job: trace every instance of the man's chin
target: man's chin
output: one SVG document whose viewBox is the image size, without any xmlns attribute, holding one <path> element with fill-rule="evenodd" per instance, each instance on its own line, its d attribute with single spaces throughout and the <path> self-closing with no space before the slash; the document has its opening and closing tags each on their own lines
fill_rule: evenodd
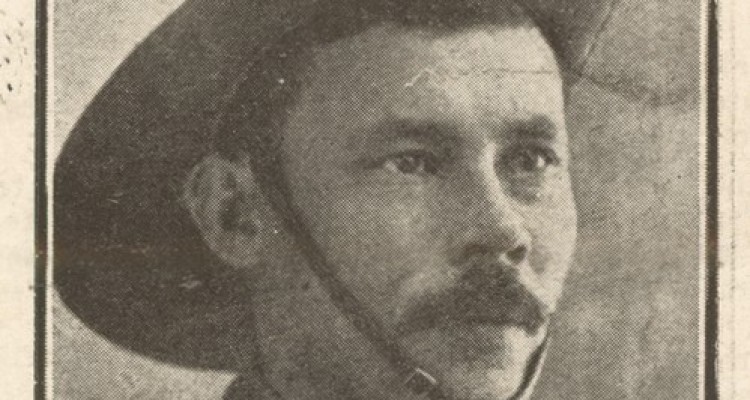
<svg viewBox="0 0 750 400">
<path fill-rule="evenodd" d="M 543 328 L 532 336 L 516 326 L 502 326 L 487 324 L 456 324 L 421 331 L 404 336 L 402 342 L 405 348 L 420 365 L 438 380 L 443 388 L 454 398 L 470 400 L 499 399 L 507 399 L 514 395 L 523 383 L 529 358 L 542 343 L 545 333 Z"/>
</svg>

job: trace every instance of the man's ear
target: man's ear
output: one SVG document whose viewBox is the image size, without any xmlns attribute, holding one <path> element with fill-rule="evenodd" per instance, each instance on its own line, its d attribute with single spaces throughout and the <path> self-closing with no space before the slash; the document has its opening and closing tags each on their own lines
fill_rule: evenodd
<svg viewBox="0 0 750 400">
<path fill-rule="evenodd" d="M 209 247 L 226 262 L 233 266 L 239 267 L 252 265 L 258 262 L 262 251 L 268 244 L 269 236 L 275 236 L 280 230 L 278 221 L 255 180 L 248 160 L 231 161 L 215 154 L 206 157 L 192 169 L 188 175 L 183 187 L 182 204 L 188 211 Z"/>
</svg>

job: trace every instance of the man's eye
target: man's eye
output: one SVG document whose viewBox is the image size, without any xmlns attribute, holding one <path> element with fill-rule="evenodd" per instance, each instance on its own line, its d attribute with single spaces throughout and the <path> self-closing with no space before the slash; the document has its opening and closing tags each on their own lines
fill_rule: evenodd
<svg viewBox="0 0 750 400">
<path fill-rule="evenodd" d="M 532 174 L 543 173 L 551 167 L 557 167 L 560 163 L 560 159 L 553 150 L 534 146 L 521 148 L 514 151 L 502 158 L 498 168 L 502 171 L 514 174 Z"/>
<path fill-rule="evenodd" d="M 382 167 L 388 172 L 404 174 L 435 174 L 437 171 L 437 160 L 435 156 L 431 154 L 423 152 L 406 152 L 389 157 L 383 162 Z"/>
</svg>

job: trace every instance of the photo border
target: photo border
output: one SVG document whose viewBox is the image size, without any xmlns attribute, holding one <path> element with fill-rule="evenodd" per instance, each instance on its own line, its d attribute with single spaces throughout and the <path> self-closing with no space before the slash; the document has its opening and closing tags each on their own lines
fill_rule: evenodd
<svg viewBox="0 0 750 400">
<path fill-rule="evenodd" d="M 48 136 L 52 134 L 53 69 L 50 62 L 54 53 L 52 31 L 54 0 L 35 0 L 36 13 L 35 76 L 34 188 L 35 196 L 34 245 L 35 249 L 34 288 L 34 399 L 52 398 L 52 320 L 52 249 L 48 248 L 51 242 L 52 169 L 54 162 L 48 159 Z M 701 398 L 707 400 L 719 399 L 719 302 L 720 257 L 724 257 L 720 252 L 720 239 L 719 234 L 723 227 L 720 223 L 720 175 L 719 166 L 720 136 L 722 132 L 719 119 L 720 96 L 719 77 L 719 27 L 718 0 L 703 0 L 707 9 L 703 16 L 706 22 L 700 37 L 705 37 L 704 56 L 704 67 L 701 77 L 705 94 L 702 111 L 706 121 L 701 127 L 705 139 L 703 153 L 705 162 L 702 180 L 701 195 L 706 197 L 702 203 L 704 214 L 704 228 L 702 240 L 704 269 L 702 286 L 703 292 L 702 336 L 703 362 L 699 367 L 702 373 Z"/>
</svg>

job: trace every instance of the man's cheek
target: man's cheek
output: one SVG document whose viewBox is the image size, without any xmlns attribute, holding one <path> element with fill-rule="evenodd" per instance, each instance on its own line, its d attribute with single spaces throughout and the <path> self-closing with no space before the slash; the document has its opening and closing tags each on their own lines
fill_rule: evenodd
<svg viewBox="0 0 750 400">
<path fill-rule="evenodd" d="M 420 266 L 432 261 L 429 248 L 433 240 L 429 240 L 428 230 L 424 211 L 418 207 L 409 206 L 410 202 L 399 202 L 369 197 L 350 197 L 344 201 L 332 204 L 332 214 L 330 219 L 321 222 L 329 227 L 318 232 L 323 238 L 332 261 L 347 271 L 352 279 L 358 279 L 358 274 L 378 274 L 367 278 L 378 282 L 387 280 L 387 284 L 395 284 Z"/>
<path fill-rule="evenodd" d="M 532 249 L 529 260 L 530 265 L 535 274 L 540 293 L 535 293 L 547 304 L 554 307 L 560 295 L 570 267 L 576 239 L 576 223 L 575 210 L 571 202 L 563 200 L 555 206 L 539 207 L 527 214 L 526 223 L 532 238 Z"/>
<path fill-rule="evenodd" d="M 569 257 L 557 250 L 548 246 L 536 245 L 533 251 L 531 252 L 529 261 L 535 274 L 535 283 L 534 287 L 529 289 L 533 291 L 536 297 L 553 310 L 556 306 L 558 300 L 561 295 L 565 280 L 569 271 Z"/>
<path fill-rule="evenodd" d="M 357 225 L 357 229 L 361 230 L 364 235 L 373 235 L 397 238 L 402 241 L 406 240 L 413 244 L 414 239 L 418 239 L 427 227 L 427 207 L 424 192 L 413 188 L 406 188 L 399 190 L 393 188 L 381 189 L 371 187 L 359 194 L 349 196 L 339 209 L 348 214 L 345 219 L 351 223 Z"/>
</svg>

